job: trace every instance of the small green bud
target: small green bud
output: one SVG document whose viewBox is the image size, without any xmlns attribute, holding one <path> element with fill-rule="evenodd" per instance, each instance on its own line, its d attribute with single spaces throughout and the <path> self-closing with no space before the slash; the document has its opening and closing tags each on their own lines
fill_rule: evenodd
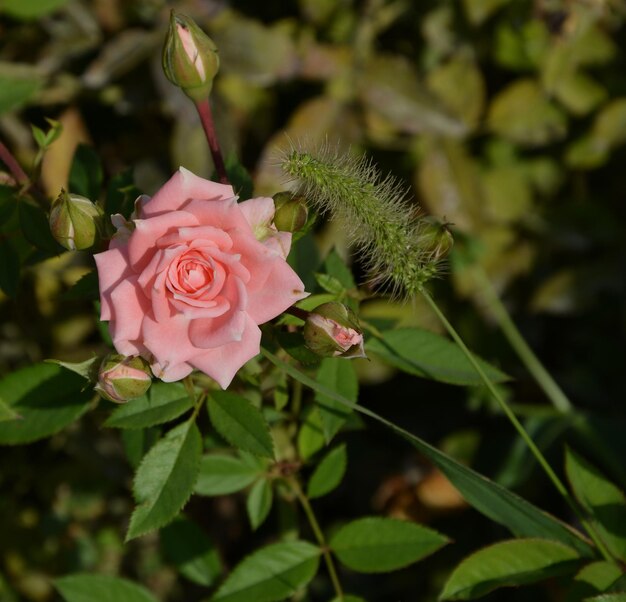
<svg viewBox="0 0 626 602">
<path fill-rule="evenodd" d="M 219 69 L 219 59 L 216 45 L 196 24 L 191 18 L 172 10 L 170 16 L 170 25 L 163 49 L 162 60 L 163 69 L 166 76 L 173 84 L 179 87 L 195 102 L 206 100 L 212 88 L 213 80 Z"/>
<path fill-rule="evenodd" d="M 128 357 L 118 354 L 110 353 L 103 359 L 98 372 L 98 382 L 95 389 L 102 397 L 116 403 L 123 403 L 140 396 L 147 392 L 151 384 L 152 380 L 149 364 L 140 356 Z"/>
<path fill-rule="evenodd" d="M 63 189 L 60 194 L 52 204 L 49 219 L 50 229 L 55 240 L 68 250 L 83 250 L 92 247 L 98 243 L 101 237 L 103 222 L 103 213 L 101 208 L 85 197 L 73 194 L 69 194 Z"/>
<path fill-rule="evenodd" d="M 317 307 L 310 313 L 306 320 L 303 333 L 306 345 L 311 351 L 323 357 L 339 357 L 352 358 L 365 357 L 362 332 L 356 316 L 353 311 L 343 304 L 336 302 L 328 302 Z"/>
<path fill-rule="evenodd" d="M 420 220 L 418 243 L 419 247 L 430 257 L 431 261 L 438 261 L 443 259 L 448 255 L 452 248 L 454 243 L 454 238 L 448 227 L 448 223 L 440 221 L 437 217 L 428 216 Z"/>
<path fill-rule="evenodd" d="M 288 192 L 280 192 L 273 196 L 275 207 L 274 224 L 277 230 L 288 232 L 299 232 L 305 225 L 308 218 L 308 209 L 303 197 L 294 195 Z"/>
</svg>

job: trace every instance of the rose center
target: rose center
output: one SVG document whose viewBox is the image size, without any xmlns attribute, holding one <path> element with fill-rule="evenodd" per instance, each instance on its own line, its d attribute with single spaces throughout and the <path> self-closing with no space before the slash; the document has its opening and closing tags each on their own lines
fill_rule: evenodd
<svg viewBox="0 0 626 602">
<path fill-rule="evenodd" d="M 184 289 L 189 292 L 194 292 L 208 285 L 213 281 L 214 275 L 213 270 L 210 266 L 203 262 L 199 262 L 192 260 L 181 262 L 178 267 L 178 273 L 179 281 Z"/>
</svg>

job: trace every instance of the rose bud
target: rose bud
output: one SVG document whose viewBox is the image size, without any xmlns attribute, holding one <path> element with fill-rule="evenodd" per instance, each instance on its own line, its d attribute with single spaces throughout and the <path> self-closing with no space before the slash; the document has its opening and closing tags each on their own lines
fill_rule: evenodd
<svg viewBox="0 0 626 602">
<path fill-rule="evenodd" d="M 307 317 L 304 328 L 304 337 L 307 347 L 318 355 L 325 357 L 340 357 L 351 358 L 366 357 L 363 346 L 363 336 L 358 321 L 354 312 L 344 305 L 337 302 L 328 302 L 317 307 Z"/>
<path fill-rule="evenodd" d="M 163 49 L 162 60 L 163 69 L 166 76 L 173 84 L 179 87 L 195 102 L 205 100 L 211 91 L 213 80 L 219 69 L 219 59 L 216 45 L 196 24 L 192 19 L 173 10 L 170 14 L 170 25 Z"/>
<path fill-rule="evenodd" d="M 288 232 L 296 232 L 302 229 L 306 224 L 308 217 L 308 209 L 303 197 L 299 196 L 295 196 L 288 192 L 280 192 L 273 196 L 275 205 L 274 224 L 277 230 Z"/>
<path fill-rule="evenodd" d="M 63 189 L 60 194 L 52 204 L 49 217 L 49 221 L 51 232 L 56 241 L 68 250 L 83 250 L 94 246 L 101 238 L 103 215 L 102 209 L 87 198 L 73 194 L 69 194 Z"/>
<path fill-rule="evenodd" d="M 98 382 L 94 389 L 104 398 L 116 403 L 124 403 L 132 399 L 142 396 L 150 387 L 152 380 L 149 364 L 141 356 L 129 357 L 118 354 L 113 353 L 106 355 L 101 364 L 98 375 Z"/>
<path fill-rule="evenodd" d="M 421 249 L 426 253 L 430 254 L 431 260 L 436 261 L 444 259 L 452 249 L 454 242 L 453 236 L 448 227 L 447 223 L 441 221 L 435 217 L 429 216 L 420 220 L 419 241 Z"/>
</svg>

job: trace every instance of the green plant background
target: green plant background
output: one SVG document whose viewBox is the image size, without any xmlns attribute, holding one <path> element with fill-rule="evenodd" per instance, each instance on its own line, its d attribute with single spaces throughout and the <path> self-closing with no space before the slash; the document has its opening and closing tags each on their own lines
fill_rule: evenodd
<svg viewBox="0 0 626 602">
<path fill-rule="evenodd" d="M 626 8 L 620 0 L 466 0 L 462 2 L 311 0 L 280 2 L 4 0 L 0 5 L 0 136 L 25 166 L 33 163 L 37 150 L 29 124 L 46 127 L 45 117 L 61 121 L 64 133 L 48 150 L 42 166 L 42 186 L 51 197 L 67 182 L 72 154 L 80 143 L 94 146 L 107 179 L 132 167 L 137 189 L 153 193 L 179 164 L 208 178 L 212 164 L 193 106 L 160 73 L 160 51 L 170 7 L 193 16 L 219 45 L 222 66 L 213 91 L 218 132 L 227 156 L 237 157 L 252 174 L 255 195 L 271 195 L 286 186 L 275 159 L 290 138 L 313 148 L 327 141 L 349 152 L 364 153 L 405 182 L 417 204 L 451 222 L 458 242 L 445 274 L 435 285 L 436 295 L 473 349 L 515 378 L 502 389 L 520 408 L 530 432 L 556 466 L 563 465 L 563 442 L 576 445 L 624 487 L 624 376 L 626 196 Z M 55 600 L 50 578 L 77 572 L 120 574 L 147 585 L 160 600 L 204 600 L 207 591 L 180 576 L 155 534 L 122 544 L 131 509 L 129 451 L 148 442 L 124 441 L 118 430 L 101 428 L 109 412 L 102 406 L 53 438 L 24 447 L 2 447 L 0 465 L 0 600 Z M 373 424 L 363 431 L 357 421 L 341 438 L 350 451 L 347 475 L 337 490 L 316 502 L 321 519 L 329 526 L 356 516 L 375 514 L 415 519 L 450 536 L 457 542 L 420 564 L 389 575 L 344 575 L 345 590 L 368 592 L 368 601 L 434 601 L 451 569 L 469 553 L 506 536 L 506 531 L 469 509 L 429 461 Z M 363 403 L 556 515 L 570 515 L 481 389 L 446 386 L 399 373 L 375 358 L 355 361 Z M 35 265 L 28 257 L 30 250 L 1 238 L 0 374 L 51 357 L 78 362 L 104 349 L 93 305 L 66 292 L 90 268 L 88 256 L 65 254 Z M 280 522 L 291 518 L 280 506 L 257 532 L 250 533 L 243 496 L 234 496 L 193 499 L 186 512 L 212 537 L 227 568 L 270 539 Z M 499 291 L 525 336 L 572 400 L 577 410 L 567 420 L 556 415 L 498 332 L 484 295 L 483 271 Z M 372 300 L 361 305 L 364 319 L 437 330 L 437 322 L 423 304 Z M 313 270 L 332 247 L 348 259 L 342 228 L 324 222 L 315 229 L 315 246 L 299 246 L 298 264 L 314 288 Z M 560 600 L 559 581 L 491 595 L 490 600 Z M 313 581 L 308 599 L 325 601 L 327 592 Z M 358 278 L 365 278 L 358 260 L 352 266 Z"/>
</svg>

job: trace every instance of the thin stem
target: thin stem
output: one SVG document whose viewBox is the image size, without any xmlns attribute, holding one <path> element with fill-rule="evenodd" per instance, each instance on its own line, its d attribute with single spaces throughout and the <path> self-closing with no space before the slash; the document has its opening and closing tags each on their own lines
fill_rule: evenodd
<svg viewBox="0 0 626 602">
<path fill-rule="evenodd" d="M 303 508 L 315 537 L 322 551 L 323 555 L 336 596 L 340 601 L 344 599 L 344 595 L 332 557 L 323 533 L 321 529 L 309 500 L 305 494 L 296 478 L 291 477 L 287 479 L 288 482 Z"/>
<path fill-rule="evenodd" d="M 421 290 L 422 295 L 458 346 L 463 352 L 474 368 L 490 393 L 524 441 L 556 489 L 573 511 L 605 559 L 612 562 L 612 557 L 590 523 L 569 493 L 566 487 L 556 474 L 546 459 L 502 396 L 496 388 L 474 356 L 467 347 L 458 333 L 439 308 L 435 301 L 425 290 Z"/>
<path fill-rule="evenodd" d="M 0 159 L 8 168 L 18 184 L 23 185 L 29 184 L 29 178 L 7 147 L 0 141 Z"/>
<path fill-rule="evenodd" d="M 196 393 L 192 375 L 189 375 L 183 379 L 183 384 L 188 395 L 194 404 L 194 410 L 190 418 L 191 422 L 195 420 L 203 404 L 206 399 L 207 395 L 206 391 L 202 391 L 196 398 Z"/>
<path fill-rule="evenodd" d="M 21 196 L 26 193 L 31 193 L 35 201 L 37 201 L 44 210 L 48 210 L 49 204 L 45 194 L 38 186 L 34 184 L 32 179 L 27 175 L 13 155 L 4 144 L 0 141 L 0 159 L 7 167 L 20 187 L 18 195 Z"/>
<path fill-rule="evenodd" d="M 475 274 L 480 283 L 481 291 L 493 316 L 496 320 L 509 343 L 539 385 L 555 407 L 561 412 L 566 413 L 572 410 L 572 404 L 565 394 L 529 346 L 518 329 L 483 269 L 477 266 Z"/>
<path fill-rule="evenodd" d="M 203 101 L 199 101 L 195 105 L 199 115 L 207 140 L 220 183 L 225 184 L 229 184 L 228 178 L 218 139 L 216 134 L 212 112 L 208 98 Z"/>
</svg>

